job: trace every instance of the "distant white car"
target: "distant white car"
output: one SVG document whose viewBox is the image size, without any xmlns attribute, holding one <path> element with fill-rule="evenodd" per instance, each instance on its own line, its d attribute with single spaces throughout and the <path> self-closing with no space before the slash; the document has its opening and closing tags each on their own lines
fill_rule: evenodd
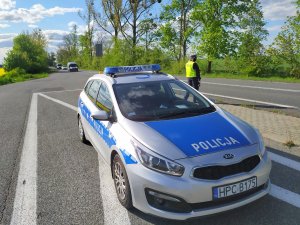
<svg viewBox="0 0 300 225">
<path fill-rule="evenodd" d="M 61 68 L 62 70 L 62 64 L 57 64 L 56 68 L 60 70 Z"/>
<path fill-rule="evenodd" d="M 258 130 L 228 112 L 223 110 L 197 91 L 185 83 L 168 74 L 160 73 L 160 65 L 142 65 L 144 66 L 113 67 L 105 68 L 104 74 L 95 75 L 88 80 L 78 100 L 78 124 L 80 137 L 83 142 L 89 140 L 104 159 L 111 167 L 112 176 L 119 201 L 126 209 L 133 206 L 146 213 L 167 218 L 180 220 L 217 213 L 242 206 L 260 198 L 268 193 L 270 189 L 270 183 L 269 176 L 271 168 L 271 162 L 265 149 L 262 138 Z"/>
<path fill-rule="evenodd" d="M 64 70 L 68 70 L 68 67 L 64 65 L 63 65 L 61 69 Z"/>
</svg>

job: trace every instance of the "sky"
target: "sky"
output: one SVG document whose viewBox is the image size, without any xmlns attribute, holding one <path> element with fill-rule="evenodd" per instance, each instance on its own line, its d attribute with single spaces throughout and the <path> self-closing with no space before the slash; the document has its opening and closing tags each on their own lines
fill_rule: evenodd
<svg viewBox="0 0 300 225">
<path fill-rule="evenodd" d="M 41 28 L 48 40 L 48 51 L 56 51 L 57 47 L 62 44 L 62 40 L 63 36 L 69 33 L 74 24 L 78 25 L 79 33 L 83 33 L 86 27 L 83 20 L 78 16 L 78 12 L 85 10 L 85 0 L 0 0 L 0 64 L 2 64 L 7 51 L 11 49 L 13 45 L 13 38 L 20 33 L 27 31 L 31 31 L 36 28 Z M 295 0 L 261 0 L 264 16 L 267 23 L 265 27 L 269 32 L 269 36 L 265 44 L 270 44 L 281 28 L 287 16 L 292 16 L 296 14 L 296 8 L 293 2 Z M 166 3 L 171 0 L 162 0 L 162 3 Z M 100 0 L 95 0 L 96 4 L 99 4 Z M 159 11 L 159 6 L 155 8 Z"/>
</svg>

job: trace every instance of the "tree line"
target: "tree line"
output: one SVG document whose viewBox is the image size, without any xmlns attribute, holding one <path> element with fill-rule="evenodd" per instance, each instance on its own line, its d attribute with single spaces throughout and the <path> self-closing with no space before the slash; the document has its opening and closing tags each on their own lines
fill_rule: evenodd
<svg viewBox="0 0 300 225">
<path fill-rule="evenodd" d="M 80 12 L 79 15 L 86 25 L 86 31 L 80 36 L 76 24 L 70 33 L 64 37 L 63 42 L 56 53 L 57 62 L 65 64 L 69 61 L 76 61 L 80 67 L 100 70 L 107 66 L 130 65 L 154 63 L 160 63 L 165 70 L 177 74 L 184 74 L 184 64 L 190 54 L 197 54 L 202 72 L 209 73 L 213 72 L 240 73 L 252 76 L 265 76 L 276 75 L 300 78 L 300 0 L 296 0 L 297 15 L 288 17 L 282 29 L 271 45 L 264 47 L 263 42 L 267 40 L 269 34 L 265 27 L 266 23 L 263 16 L 261 2 L 257 0 L 171 0 L 168 4 L 162 5 L 162 9 L 158 14 L 156 10 L 162 0 L 85 0 L 85 10 Z M 14 46 L 13 50 L 8 54 L 4 66 L 13 65 L 21 56 L 29 62 L 42 59 L 32 57 L 40 54 L 35 52 L 32 56 L 17 55 L 19 48 Z M 95 53 L 95 43 L 100 43 L 103 47 L 103 56 L 97 57 Z M 45 63 L 45 53 L 42 58 Z M 53 53 L 50 58 L 53 62 Z M 18 36 L 15 40 L 17 45 Z"/>
</svg>

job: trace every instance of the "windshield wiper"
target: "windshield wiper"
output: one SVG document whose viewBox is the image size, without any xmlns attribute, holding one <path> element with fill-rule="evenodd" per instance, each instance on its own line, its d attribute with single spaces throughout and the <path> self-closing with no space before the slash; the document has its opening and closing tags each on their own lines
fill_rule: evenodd
<svg viewBox="0 0 300 225">
<path fill-rule="evenodd" d="M 159 115 L 158 117 L 159 119 L 174 118 L 182 116 L 189 116 L 202 115 L 207 113 L 214 112 L 215 110 L 215 108 L 209 107 L 210 108 L 195 109 L 179 111 L 171 113 L 170 113 L 163 115 Z"/>
</svg>

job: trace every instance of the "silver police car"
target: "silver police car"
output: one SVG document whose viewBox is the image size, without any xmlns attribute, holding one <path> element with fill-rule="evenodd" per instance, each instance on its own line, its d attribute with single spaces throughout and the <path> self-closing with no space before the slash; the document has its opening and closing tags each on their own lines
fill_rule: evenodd
<svg viewBox="0 0 300 225">
<path fill-rule="evenodd" d="M 110 166 L 118 199 L 125 208 L 135 207 L 143 212 L 165 218 L 181 220 L 221 212 L 242 206 L 260 198 L 268 193 L 270 189 L 270 178 L 271 162 L 265 149 L 263 140 L 258 130 L 224 110 L 220 108 L 200 93 L 185 83 L 170 75 L 160 72 L 160 65 L 149 65 L 105 68 L 104 74 L 95 75 L 88 80 L 78 100 L 78 124 L 80 137 L 83 142 L 90 142 Z"/>
</svg>

